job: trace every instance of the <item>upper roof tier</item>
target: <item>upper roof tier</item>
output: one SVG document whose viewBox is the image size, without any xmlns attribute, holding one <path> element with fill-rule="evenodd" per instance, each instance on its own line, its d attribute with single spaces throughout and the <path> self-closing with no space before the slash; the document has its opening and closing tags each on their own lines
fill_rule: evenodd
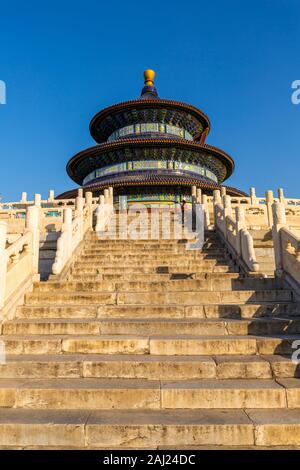
<svg viewBox="0 0 300 470">
<path fill-rule="evenodd" d="M 207 135 L 210 129 L 210 122 L 208 118 L 202 111 L 191 105 L 177 101 L 160 99 L 154 84 L 155 73 L 151 70 L 144 71 L 145 84 L 139 99 L 128 101 L 113 105 L 103 109 L 94 116 L 90 123 L 90 133 L 97 143 L 103 143 L 110 139 L 115 132 L 128 126 L 144 123 L 149 123 L 164 124 L 177 127 L 185 130 L 191 137 L 195 141 L 200 141 L 202 135 Z"/>
</svg>

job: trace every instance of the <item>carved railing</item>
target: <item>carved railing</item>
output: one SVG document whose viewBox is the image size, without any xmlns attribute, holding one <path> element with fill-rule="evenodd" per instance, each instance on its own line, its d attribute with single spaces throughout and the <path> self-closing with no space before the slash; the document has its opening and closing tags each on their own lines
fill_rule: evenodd
<svg viewBox="0 0 300 470">
<path fill-rule="evenodd" d="M 276 268 L 275 274 L 289 283 L 296 291 L 299 296 L 300 294 L 300 236 L 290 228 L 286 214 L 286 208 L 284 202 L 275 202 L 272 207 L 273 213 L 273 221 L 272 234 L 273 238 Z"/>
<path fill-rule="evenodd" d="M 16 307 L 23 299 L 25 292 L 32 287 L 33 282 L 38 279 L 39 245 L 39 208 L 36 206 L 30 206 L 27 211 L 25 233 L 9 246 L 7 246 L 7 225 L 5 221 L 0 221 L 0 305 L 1 321 L 5 318 L 13 315 Z"/>
<path fill-rule="evenodd" d="M 68 207 L 63 210 L 63 220 L 61 234 L 57 242 L 57 249 L 54 263 L 52 267 L 52 273 L 55 275 L 61 274 L 71 260 L 74 253 L 77 249 L 88 231 L 93 229 L 93 216 L 95 211 L 96 217 L 96 224 L 95 231 L 104 231 L 109 221 L 109 218 L 113 210 L 113 190 L 110 188 L 103 191 L 105 193 L 98 198 L 99 204 L 96 205 L 91 192 L 85 192 L 85 198 L 78 196 L 75 201 L 75 208 L 74 215 L 71 208 Z"/>
<path fill-rule="evenodd" d="M 253 239 L 245 224 L 245 214 L 243 209 L 240 205 L 235 208 L 235 218 L 233 217 L 233 213 L 230 196 L 226 195 L 221 196 L 220 191 L 214 191 L 214 209 L 215 227 L 226 245 L 228 250 L 233 256 L 240 266 L 246 271 L 255 272 L 259 271 L 259 265 L 256 258 Z"/>
<path fill-rule="evenodd" d="M 92 193 L 86 193 L 85 198 L 78 196 L 75 201 L 75 207 L 74 218 L 72 208 L 68 207 L 63 210 L 63 220 L 61 234 L 57 242 L 57 249 L 54 263 L 52 269 L 53 274 L 60 274 L 78 246 L 83 239 L 87 231 L 92 228 Z"/>
</svg>

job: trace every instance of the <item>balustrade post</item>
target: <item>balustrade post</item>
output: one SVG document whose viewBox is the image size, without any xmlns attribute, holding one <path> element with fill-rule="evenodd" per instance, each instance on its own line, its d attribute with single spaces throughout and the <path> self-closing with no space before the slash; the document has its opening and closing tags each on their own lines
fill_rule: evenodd
<svg viewBox="0 0 300 470">
<path fill-rule="evenodd" d="M 7 262 L 6 249 L 7 226 L 7 225 L 5 221 L 0 221 L 0 310 L 4 305 L 6 285 Z"/>
<path fill-rule="evenodd" d="M 196 229 L 196 211 L 197 193 L 197 189 L 195 185 L 194 184 L 191 188 L 191 192 L 192 210 L 192 231 L 195 231 Z"/>
<path fill-rule="evenodd" d="M 204 227 L 206 231 L 209 228 L 210 224 L 210 216 L 209 212 L 208 203 L 207 201 L 208 197 L 206 194 L 203 194 L 202 198 L 202 202 L 204 210 Z"/>
<path fill-rule="evenodd" d="M 285 206 L 285 200 L 283 188 L 278 188 L 278 196 L 279 202 L 283 203 Z"/>
<path fill-rule="evenodd" d="M 49 190 L 48 198 L 48 202 L 54 202 L 55 196 L 54 190 Z"/>
<path fill-rule="evenodd" d="M 77 192 L 77 197 L 81 197 L 82 199 L 83 195 L 83 189 L 81 188 L 79 188 Z"/>
<path fill-rule="evenodd" d="M 88 210 L 89 228 L 92 228 L 93 222 L 93 207 L 92 209 L 93 196 L 92 192 L 86 192 L 85 195 L 85 203 L 88 209 Z"/>
<path fill-rule="evenodd" d="M 226 196 L 226 187 L 222 186 L 221 187 L 221 197 L 224 198 L 222 197 Z"/>
<path fill-rule="evenodd" d="M 257 205 L 257 202 L 256 191 L 254 187 L 251 187 L 250 190 L 250 197 L 251 205 L 253 206 Z"/>
<path fill-rule="evenodd" d="M 285 207 L 284 203 L 278 201 L 273 203 L 272 208 L 272 218 L 273 220 L 272 233 L 274 249 L 275 263 L 276 269 L 275 274 L 280 277 L 283 272 L 282 252 L 281 233 L 281 228 L 286 227 L 286 220 Z"/>
<path fill-rule="evenodd" d="M 203 203 L 202 198 L 202 190 L 199 188 L 197 188 L 196 191 L 196 200 L 197 204 L 199 204 Z M 203 196 L 204 198 L 204 195 Z"/>
<path fill-rule="evenodd" d="M 214 190 L 213 193 L 213 209 L 214 219 L 214 223 L 215 229 L 217 226 L 217 216 L 216 207 L 217 205 L 221 205 L 221 197 L 220 190 Z"/>
<path fill-rule="evenodd" d="M 113 187 L 109 187 L 108 189 L 109 193 L 110 203 L 113 209 L 113 202 L 114 204 L 113 197 Z"/>
<path fill-rule="evenodd" d="M 66 246 L 61 248 L 66 249 L 67 259 L 72 255 L 72 227 L 73 217 L 72 208 L 69 207 L 65 209 L 64 208 L 63 215 L 62 234 L 65 234 L 64 240 L 66 240 Z M 64 253 L 62 253 L 62 256 L 64 256 Z"/>
<path fill-rule="evenodd" d="M 21 197 L 21 201 L 19 202 L 23 203 L 26 203 L 27 201 L 27 192 L 22 192 Z"/>
<path fill-rule="evenodd" d="M 268 190 L 265 194 L 267 210 L 268 226 L 269 227 L 271 228 L 273 225 L 273 220 L 272 205 L 274 202 L 273 192 L 272 190 Z"/>
<path fill-rule="evenodd" d="M 79 219 L 79 223 L 80 239 L 82 239 L 83 235 L 83 215 L 84 203 L 85 201 L 83 197 L 79 196 L 77 196 L 75 200 L 75 211 L 76 217 L 80 218 Z"/>
<path fill-rule="evenodd" d="M 104 195 L 100 195 L 99 200 L 99 204 L 96 210 L 96 222 L 95 231 L 98 232 L 104 230 L 105 224 L 106 213 L 105 208 L 105 197 Z"/>
<path fill-rule="evenodd" d="M 41 206 L 41 194 L 36 193 L 34 196 L 34 205 L 40 208 Z"/>
<path fill-rule="evenodd" d="M 225 195 L 224 197 L 223 195 L 223 199 L 224 213 L 225 217 L 228 216 L 232 216 L 232 210 L 231 201 L 231 197 L 229 195 Z"/>
<path fill-rule="evenodd" d="M 39 254 L 40 232 L 40 207 L 36 205 L 28 206 L 26 214 L 26 231 L 30 231 L 32 235 L 32 264 L 33 274 L 38 274 L 39 268 Z"/>
<path fill-rule="evenodd" d="M 58 240 L 57 244 L 57 248 L 55 260 L 52 267 L 52 274 L 60 274 L 62 270 L 66 260 L 70 258 L 72 254 L 72 225 L 73 219 L 72 208 L 66 207 L 63 211 L 63 221 L 62 226 L 61 235 Z"/>
<path fill-rule="evenodd" d="M 220 190 L 214 190 L 213 193 L 213 199 L 214 205 L 217 204 L 221 204 L 221 195 Z"/>
<path fill-rule="evenodd" d="M 237 251 L 239 256 L 242 256 L 242 252 L 241 235 L 241 231 L 242 229 L 246 229 L 245 216 L 245 212 L 243 207 L 239 206 L 238 205 L 235 209 L 236 226 L 237 246 Z"/>
</svg>

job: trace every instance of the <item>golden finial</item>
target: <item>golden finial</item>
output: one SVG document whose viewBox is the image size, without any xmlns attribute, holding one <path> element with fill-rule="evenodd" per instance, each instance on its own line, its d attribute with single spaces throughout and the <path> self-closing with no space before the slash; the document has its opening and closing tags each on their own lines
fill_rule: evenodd
<svg viewBox="0 0 300 470">
<path fill-rule="evenodd" d="M 144 71 L 144 80 L 145 86 L 153 86 L 154 84 L 155 72 L 153 70 L 149 69 L 148 69 Z"/>
</svg>

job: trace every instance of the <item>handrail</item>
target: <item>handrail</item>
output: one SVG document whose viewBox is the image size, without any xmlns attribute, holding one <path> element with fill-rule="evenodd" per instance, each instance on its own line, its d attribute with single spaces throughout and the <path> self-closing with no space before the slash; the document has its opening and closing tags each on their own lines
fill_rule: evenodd
<svg viewBox="0 0 300 470">
<path fill-rule="evenodd" d="M 0 303 L 1 321 L 7 313 L 5 308 L 10 301 L 12 308 L 16 303 L 22 294 L 23 296 L 22 286 L 27 282 L 26 288 L 32 285 L 33 281 L 37 279 L 38 273 L 39 251 L 39 208 L 36 206 L 31 206 L 27 209 L 26 216 L 26 224 L 25 233 L 12 243 L 11 245 L 7 246 L 7 223 L 0 219 Z"/>
<path fill-rule="evenodd" d="M 248 270 L 252 272 L 256 272 L 259 271 L 259 265 L 257 261 L 254 246 L 253 239 L 245 224 L 245 214 L 244 210 L 241 206 L 235 207 L 235 220 L 233 216 L 230 196 L 226 195 L 223 196 L 223 205 L 222 207 L 220 191 L 214 191 L 214 207 L 215 227 L 229 250 L 240 264 Z"/>
</svg>

